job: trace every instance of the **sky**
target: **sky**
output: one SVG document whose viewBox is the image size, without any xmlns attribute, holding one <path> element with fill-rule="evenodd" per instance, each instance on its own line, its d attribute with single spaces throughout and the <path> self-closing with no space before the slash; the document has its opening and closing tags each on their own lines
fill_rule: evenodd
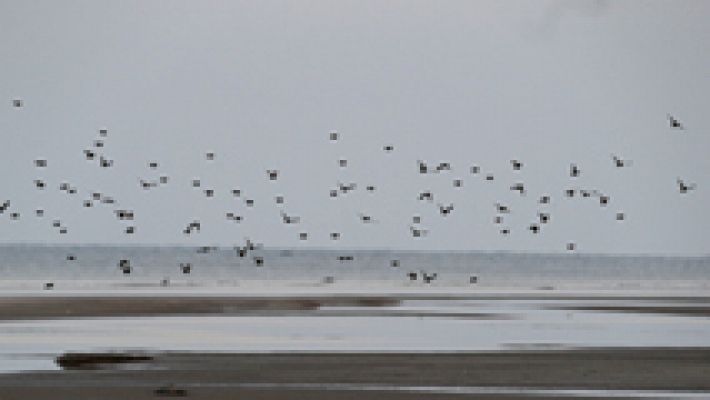
<svg viewBox="0 0 710 400">
<path fill-rule="evenodd" d="M 705 1 L 383 1 L 0 1 L 0 201 L 11 200 L 11 208 L 0 216 L 0 242 L 233 245 L 247 238 L 275 247 L 338 247 L 455 250 L 566 252 L 566 243 L 575 242 L 579 253 L 708 254 L 710 162 L 707 107 L 710 102 L 710 3 Z M 104 148 L 95 149 L 115 162 L 105 169 L 83 158 L 102 128 L 109 129 Z M 594 198 L 564 198 L 567 188 L 597 190 L 611 197 L 605 208 Z M 135 233 L 127 236 L 113 209 L 135 210 Z M 420 175 L 416 160 L 451 163 L 451 171 Z M 82 206 L 95 190 L 113 197 L 119 205 Z M 333 199 L 328 194 L 339 183 L 357 182 L 357 189 Z M 541 211 L 551 216 L 538 235 L 527 230 Z M 144 191 L 139 179 L 155 180 L 164 173 L 170 182 Z M 502 224 L 494 224 L 496 201 L 511 207 Z M 409 229 L 416 214 L 427 234 L 415 239 Z M 194 178 L 216 192 L 212 199 L 190 185 Z M 201 221 L 201 232 L 186 236 L 182 231 L 193 219 Z M 495 176 L 493 183 L 469 172 L 473 164 Z M 698 185 L 695 190 L 680 195 L 676 178 Z M 299 224 L 283 224 L 279 210 L 301 218 Z M 611 154 L 630 160 L 630 167 L 615 168 Z M 61 181 L 78 188 L 74 196 L 58 190 Z M 671 129 L 667 114 L 677 117 L 686 129 Z M 425 189 L 435 193 L 432 204 L 416 197 Z M 442 216 L 437 204 L 455 204 L 450 215 Z M 51 224 L 60 219 L 69 232 L 62 236 Z M 509 190 L 516 182 L 525 182 L 526 195 Z M 243 216 L 241 224 L 225 219 L 226 211 Z M 267 169 L 280 170 L 278 181 L 268 181 Z M 580 166 L 580 177 L 569 177 L 570 163 Z M 33 159 L 48 159 L 48 168 L 36 168 Z M 372 216 L 375 223 L 361 223 L 359 212 Z M 45 180 L 48 188 L 38 191 L 33 180 Z M 539 205 L 538 198 L 550 194 L 551 205 Z M 513 158 L 524 163 L 519 172 L 511 168 Z M 242 200 L 230 195 L 234 187 L 242 190 Z M 277 194 L 286 198 L 283 207 L 274 203 Z M 25 101 L 22 108 L 13 107 L 13 98 Z M 339 141 L 329 141 L 331 131 L 339 132 Z M 453 179 L 463 179 L 463 188 L 454 188 Z M 255 200 L 254 208 L 244 206 L 246 197 Z M 33 215 L 38 207 L 46 211 L 43 218 Z M 348 159 L 347 168 L 338 167 L 338 159 Z M 616 212 L 624 212 L 625 221 L 615 221 Z M 340 232 L 341 240 L 330 240 L 331 232 Z M 160 163 L 156 171 L 147 166 L 151 160 Z M 215 152 L 214 162 L 205 159 L 206 152 Z M 299 232 L 308 232 L 308 241 L 299 240 Z M 20 212 L 20 220 L 11 220 L 10 212 Z M 377 186 L 373 194 L 363 189 L 368 185 Z"/>
</svg>

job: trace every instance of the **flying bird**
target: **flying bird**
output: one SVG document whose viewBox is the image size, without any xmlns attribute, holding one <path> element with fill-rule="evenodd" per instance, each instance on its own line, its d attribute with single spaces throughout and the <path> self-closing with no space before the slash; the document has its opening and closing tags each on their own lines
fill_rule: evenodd
<svg viewBox="0 0 710 400">
<path fill-rule="evenodd" d="M 672 128 L 676 129 L 683 130 L 685 129 L 682 123 L 672 115 L 671 114 L 667 114 L 667 118 L 669 122 L 669 126 Z"/>
<path fill-rule="evenodd" d="M 697 184 L 693 183 L 687 184 L 681 178 L 677 178 L 677 183 L 679 187 L 679 193 L 684 194 L 695 189 Z"/>
</svg>

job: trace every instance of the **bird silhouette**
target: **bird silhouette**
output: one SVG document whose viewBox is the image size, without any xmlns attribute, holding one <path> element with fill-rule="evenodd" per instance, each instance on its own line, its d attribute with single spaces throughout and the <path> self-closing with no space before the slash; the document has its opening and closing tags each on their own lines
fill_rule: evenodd
<svg viewBox="0 0 710 400">
<path fill-rule="evenodd" d="M 451 204 L 438 204 L 439 210 L 441 215 L 446 216 L 450 214 L 454 209 L 454 207 L 453 203 L 449 203 Z"/>
<path fill-rule="evenodd" d="M 437 165 L 436 170 L 438 172 L 445 171 L 449 171 L 451 170 L 451 166 L 449 162 L 441 162 Z"/>
<path fill-rule="evenodd" d="M 495 203 L 495 206 L 498 213 L 506 213 L 506 214 L 510 212 L 510 210 L 509 206 L 499 203 Z"/>
<path fill-rule="evenodd" d="M 618 168 L 621 168 L 629 166 L 632 164 L 632 160 L 625 160 L 614 154 L 611 155 L 614 166 Z"/>
<path fill-rule="evenodd" d="M 693 190 L 697 187 L 695 183 L 686 184 L 685 181 L 680 178 L 677 178 L 677 183 L 679 188 L 679 192 L 682 194 L 688 193 L 688 192 Z"/>
<path fill-rule="evenodd" d="M 671 114 L 667 114 L 667 120 L 668 118 L 670 128 L 681 130 L 685 129 L 682 123 L 672 115 Z"/>
<path fill-rule="evenodd" d="M 428 232 L 428 230 L 420 228 L 414 227 L 415 226 L 410 226 L 410 231 L 413 237 L 418 238 L 420 238 L 426 236 Z"/>
<path fill-rule="evenodd" d="M 510 185 L 510 190 L 513 191 L 518 191 L 520 195 L 522 195 L 526 194 L 526 192 L 524 184 L 522 182 L 518 182 L 511 186 Z"/>
</svg>

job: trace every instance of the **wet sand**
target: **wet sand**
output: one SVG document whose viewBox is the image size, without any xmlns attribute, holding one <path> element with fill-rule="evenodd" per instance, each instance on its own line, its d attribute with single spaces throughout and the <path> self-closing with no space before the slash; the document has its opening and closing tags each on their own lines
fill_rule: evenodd
<svg viewBox="0 0 710 400">
<path fill-rule="evenodd" d="M 576 305 L 568 307 L 553 306 L 549 309 L 669 314 L 710 317 L 710 297 L 616 296 L 605 295 L 593 296 L 534 294 L 480 294 L 443 296 L 439 295 L 368 295 L 254 296 L 192 296 L 128 294 L 106 296 L 86 295 L 69 296 L 53 295 L 7 296 L 0 297 L 0 320 L 69 318 L 86 317 L 117 317 L 173 315 L 295 315 L 368 316 L 372 315 L 400 317 L 507 318 L 511 316 L 472 312 L 447 314 L 442 312 L 430 313 L 389 309 L 411 300 L 443 301 L 460 300 L 523 300 L 539 301 L 554 300 L 579 301 L 594 300 L 605 301 L 622 300 L 626 301 L 633 300 L 648 302 L 648 305 Z M 692 307 L 685 305 L 653 304 L 659 301 L 693 303 Z M 357 310 L 338 310 L 338 308 L 360 308 Z"/>
<path fill-rule="evenodd" d="M 204 297 L 126 296 L 96 297 L 78 296 L 76 297 L 18 297 L 0 298 L 0 320 L 76 318 L 92 317 L 96 318 L 111 317 L 165 316 L 190 315 L 259 316 L 340 316 L 363 317 L 369 316 L 392 317 L 416 317 L 486 319 L 495 319 L 510 318 L 510 316 L 501 314 L 469 312 L 428 312 L 391 309 L 401 304 L 401 299 L 390 297 L 363 296 L 355 297 L 334 296 L 320 297 L 260 297 L 256 298 L 232 297 Z"/>
<path fill-rule="evenodd" d="M 54 388 L 34 387 L 20 389 L 14 388 L 3 388 L 6 392 L 0 396 L 1 400 L 25 400 L 29 399 L 76 400 L 83 399 L 124 400 L 128 399 L 141 400 L 152 400 L 164 398 L 180 398 L 202 400 L 234 400 L 238 399 L 253 400 L 292 400 L 296 399 L 323 400 L 356 400 L 371 399 L 394 400 L 454 400 L 471 399 L 510 400 L 550 398 L 547 396 L 518 394 L 514 395 L 496 394 L 454 394 L 403 392 L 397 392 L 378 390 L 361 391 L 332 389 L 324 390 L 273 388 L 266 389 L 211 387 L 203 387 L 189 388 L 185 396 L 156 395 L 151 388 L 142 387 L 111 386 L 107 385 L 102 388 L 87 388 L 65 387 Z M 568 396 L 554 396 L 558 400 L 598 400 L 600 397 Z"/>
<path fill-rule="evenodd" d="M 179 296 L 126 296 L 81 296 L 59 297 L 52 296 L 10 297 L 0 297 L 0 319 L 25 319 L 83 317 L 112 317 L 135 316 L 178 315 L 211 314 L 242 315 L 256 314 L 261 315 L 276 315 L 280 312 L 292 312 L 317 310 L 323 307 L 374 307 L 395 306 L 400 303 L 397 299 L 382 297 L 341 297 L 337 296 L 321 297 L 271 297 L 267 298 Z"/>
<path fill-rule="evenodd" d="M 291 389 L 209 388 L 202 387 L 190 390 L 186 396 L 159 396 L 144 388 L 111 387 L 104 391 L 87 391 L 64 388 L 47 390 L 43 388 L 34 388 L 19 392 L 12 392 L 1 398 L 8 400 L 45 399 L 68 400 L 93 399 L 110 400 L 123 400 L 130 399 L 141 400 L 169 398 L 179 398 L 203 400 L 242 400 L 292 400 L 296 399 L 321 400 L 357 400 L 370 399 L 393 400 L 460 400 L 464 399 L 509 400 L 532 399 L 579 400 L 600 400 L 600 396 L 563 395 L 555 394 L 553 398 L 548 394 L 447 394 L 437 393 L 397 392 L 377 390 L 357 391 L 331 389 L 325 390 Z M 628 397 L 624 398 L 640 399 L 638 397 Z"/>
<path fill-rule="evenodd" d="M 330 399 L 378 398 L 387 399 L 450 399 L 473 398 L 508 399 L 526 397 L 550 398 L 549 394 L 535 394 L 534 390 L 564 389 L 569 390 L 607 390 L 710 391 L 710 349 L 704 348 L 620 348 L 546 351 L 514 351 L 467 353 L 278 353 L 256 354 L 194 353 L 138 353 L 139 359 L 117 358 L 103 354 L 72 355 L 64 360 L 65 371 L 0 375 L 0 399 L 55 399 L 97 398 L 108 399 L 130 398 L 137 399 L 160 398 L 154 391 L 162 387 L 184 391 L 185 397 L 195 399 L 247 398 L 252 399 L 285 399 L 289 398 Z M 474 388 L 468 393 L 447 393 L 446 388 Z M 532 388 L 532 394 L 514 393 L 510 387 Z M 476 393 L 476 388 L 487 388 L 481 393 Z"/>
<path fill-rule="evenodd" d="M 636 306 L 622 305 L 602 306 L 594 305 L 592 306 L 555 307 L 549 307 L 552 309 L 582 311 L 615 312 L 634 313 L 657 314 L 664 314 L 680 316 L 703 317 L 710 317 L 710 305 L 691 306 Z"/>
<path fill-rule="evenodd" d="M 610 390 L 628 390 L 636 398 L 644 398 L 641 391 L 659 391 L 663 394 L 696 391 L 697 398 L 710 397 L 710 347 L 625 347 L 582 349 L 568 347 L 528 347 L 524 344 L 517 348 L 509 345 L 505 351 L 439 352 L 417 347 L 401 352 L 372 352 L 344 351 L 339 347 L 318 352 L 262 350 L 221 352 L 153 350 L 141 353 L 70 353 L 57 361 L 64 370 L 0 374 L 0 400 L 29 399 L 148 399 L 181 397 L 193 399 L 362 399 L 409 400 L 554 398 L 561 399 L 606 398 Z M 50 293 L 0 296 L 0 321 L 11 329 L 29 329 L 26 335 L 41 335 L 30 327 L 13 327 L 12 320 L 29 320 L 30 325 L 45 320 L 88 318 L 99 326 L 106 317 L 201 316 L 246 316 L 246 320 L 254 316 L 368 316 L 482 319 L 469 325 L 450 325 L 468 337 L 501 319 L 527 318 L 525 308 L 607 313 L 668 314 L 706 318 L 710 313 L 709 297 L 598 294 L 594 295 L 547 293 L 397 294 L 357 295 L 182 295 L 167 293 L 144 294 L 116 293 L 108 295 Z M 227 329 L 223 333 L 239 343 L 264 333 L 260 330 L 235 330 L 232 325 L 216 325 Z M 485 307 L 510 300 L 520 303 L 510 316 L 507 308 Z M 139 331 L 166 341 L 173 323 L 161 331 Z M 290 325 L 276 317 L 274 326 L 264 321 L 263 326 L 287 331 Z M 416 330 L 407 338 L 391 334 L 393 347 L 420 334 Z M 315 324 L 292 330 L 300 335 L 327 326 Z M 577 329 L 596 325 L 557 325 L 551 321 L 550 329 Z M 282 335 L 289 343 L 300 343 L 281 331 L 269 343 L 278 343 Z M 632 331 L 630 346 L 638 346 L 638 332 Z M 675 338 L 659 346 L 681 346 Z M 328 335 L 313 335 L 308 340 L 328 340 Z M 397 326 L 428 328 L 427 324 L 407 325 L 396 322 Z M 529 320 L 532 325 L 546 320 L 542 317 Z M 103 349 L 116 347 L 115 338 Z M 460 300 L 475 300 L 480 302 L 456 304 Z M 433 335 L 433 330 L 422 330 L 421 335 Z M 514 329 L 507 320 L 499 322 Z M 651 329 L 640 321 L 639 328 Z M 85 345 L 86 352 L 96 345 Z M 437 336 L 430 340 L 436 345 Z"/>
</svg>

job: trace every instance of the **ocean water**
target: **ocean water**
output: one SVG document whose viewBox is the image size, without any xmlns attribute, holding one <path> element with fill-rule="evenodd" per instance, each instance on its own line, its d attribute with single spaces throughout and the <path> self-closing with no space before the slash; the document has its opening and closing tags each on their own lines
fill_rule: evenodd
<svg viewBox="0 0 710 400">
<path fill-rule="evenodd" d="M 622 256 L 574 254 L 541 254 L 462 252 L 424 252 L 375 250 L 263 249 L 251 251 L 241 258 L 234 248 L 210 248 L 206 251 L 193 247 L 60 246 L 28 245 L 0 245 L 0 280 L 115 280 L 122 282 L 166 279 L 199 282 L 239 280 L 284 281 L 321 281 L 330 276 L 334 281 L 408 283 L 422 282 L 422 273 L 437 277 L 429 283 L 435 285 L 470 285 L 472 276 L 477 277 L 476 286 L 522 286 L 574 284 L 584 286 L 644 283 L 653 286 L 673 285 L 681 282 L 699 287 L 710 287 L 710 256 L 696 257 Z M 121 259 L 130 260 L 131 274 L 125 275 L 117 265 Z M 182 274 L 180 263 L 191 263 L 191 274 Z M 417 273 L 417 281 L 412 281 L 409 276 L 411 272 Z M 263 258 L 263 266 L 256 265 L 255 258 Z M 393 260 L 397 261 L 397 266 L 392 265 Z M 76 260 L 67 260 L 70 255 Z"/>
</svg>

